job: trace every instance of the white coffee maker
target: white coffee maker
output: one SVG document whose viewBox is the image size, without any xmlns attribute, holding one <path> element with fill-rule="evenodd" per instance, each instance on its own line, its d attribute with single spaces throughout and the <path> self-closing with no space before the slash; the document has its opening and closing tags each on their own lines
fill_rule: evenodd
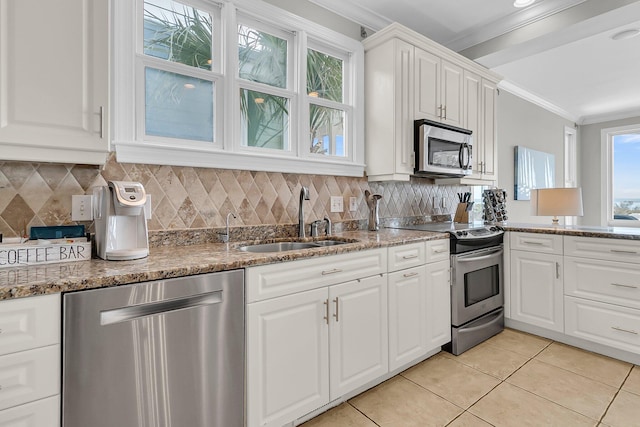
<svg viewBox="0 0 640 427">
<path fill-rule="evenodd" d="M 149 253 L 148 239 L 147 220 L 144 207 L 148 196 L 140 182 L 109 181 L 107 186 L 95 187 L 93 193 L 94 214 L 96 234 L 95 233 L 96 250 L 98 257 L 107 260 L 129 260 L 147 257 Z"/>
</svg>

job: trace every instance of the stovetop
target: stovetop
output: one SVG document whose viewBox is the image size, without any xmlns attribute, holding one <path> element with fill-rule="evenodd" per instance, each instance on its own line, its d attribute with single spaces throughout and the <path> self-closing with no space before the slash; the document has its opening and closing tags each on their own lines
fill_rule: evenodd
<svg viewBox="0 0 640 427">
<path fill-rule="evenodd" d="M 478 223 L 465 224 L 449 222 L 435 222 L 429 223 L 393 226 L 388 228 L 438 232 L 448 232 L 453 239 L 478 239 L 497 236 L 504 233 L 503 229 L 497 226 Z"/>
</svg>

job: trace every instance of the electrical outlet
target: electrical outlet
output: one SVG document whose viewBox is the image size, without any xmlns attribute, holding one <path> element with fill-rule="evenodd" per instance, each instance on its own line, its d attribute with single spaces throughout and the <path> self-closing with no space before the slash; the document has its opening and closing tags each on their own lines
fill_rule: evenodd
<svg viewBox="0 0 640 427">
<path fill-rule="evenodd" d="M 351 212 L 356 211 L 357 211 L 358 207 L 357 202 L 357 198 L 355 197 L 350 197 L 349 200 L 349 209 Z"/>
<path fill-rule="evenodd" d="M 331 196 L 331 212 L 343 212 L 344 210 L 344 205 L 343 207 L 344 200 L 342 196 Z"/>
<path fill-rule="evenodd" d="M 93 199 L 91 195 L 72 195 L 72 221 L 89 221 L 93 220 L 92 199 Z"/>
</svg>

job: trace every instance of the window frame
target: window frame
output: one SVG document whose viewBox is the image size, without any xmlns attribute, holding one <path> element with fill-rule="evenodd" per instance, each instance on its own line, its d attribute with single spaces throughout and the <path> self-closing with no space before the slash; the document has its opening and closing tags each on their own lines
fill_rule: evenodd
<svg viewBox="0 0 640 427">
<path fill-rule="evenodd" d="M 613 211 L 613 137 L 633 133 L 640 133 L 640 123 L 638 124 L 608 128 L 601 129 L 601 169 L 603 177 L 601 191 L 601 225 L 607 227 L 637 227 L 640 222 L 634 224 L 635 221 L 613 219 L 614 212 Z"/>
<path fill-rule="evenodd" d="M 200 0 L 177 1 L 204 11 L 219 10 L 219 15 L 212 15 L 214 28 L 213 59 L 220 58 L 219 69 L 205 70 L 194 69 L 197 78 L 208 75 L 215 85 L 215 101 L 214 143 L 148 136 L 144 134 L 144 103 L 136 100 L 144 99 L 144 65 L 167 61 L 142 54 L 142 24 L 143 0 L 113 0 L 112 76 L 113 86 L 112 118 L 113 136 L 111 147 L 119 162 L 124 162 L 217 168 L 354 176 L 364 176 L 364 50 L 360 41 L 353 39 L 259 0 L 233 0 L 211 3 Z M 334 55 L 341 52 L 349 58 L 348 70 L 345 62 L 343 74 L 350 76 L 344 82 L 344 101 L 351 110 L 345 117 L 345 142 L 349 151 L 347 157 L 311 154 L 308 134 L 309 104 L 306 93 L 306 55 L 308 44 L 312 48 Z M 260 29 L 276 28 L 281 33 L 291 34 L 294 43 L 289 47 L 291 67 L 288 71 L 291 88 L 282 89 L 238 78 L 237 31 L 239 22 L 253 27 L 253 22 L 260 22 Z M 241 146 L 240 88 L 255 90 L 289 98 L 289 151 Z M 182 74 L 183 67 L 194 68 L 184 64 L 170 63 L 161 69 Z M 216 57 L 216 45 L 219 53 Z"/>
</svg>

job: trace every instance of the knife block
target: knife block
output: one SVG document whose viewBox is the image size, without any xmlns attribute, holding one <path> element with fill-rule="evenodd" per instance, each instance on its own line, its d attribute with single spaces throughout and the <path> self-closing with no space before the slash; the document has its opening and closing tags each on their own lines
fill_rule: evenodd
<svg viewBox="0 0 640 427">
<path fill-rule="evenodd" d="M 456 211 L 454 215 L 454 222 L 457 223 L 468 223 L 469 221 L 468 209 L 469 205 L 468 203 L 459 203 L 457 207 Z"/>
</svg>

